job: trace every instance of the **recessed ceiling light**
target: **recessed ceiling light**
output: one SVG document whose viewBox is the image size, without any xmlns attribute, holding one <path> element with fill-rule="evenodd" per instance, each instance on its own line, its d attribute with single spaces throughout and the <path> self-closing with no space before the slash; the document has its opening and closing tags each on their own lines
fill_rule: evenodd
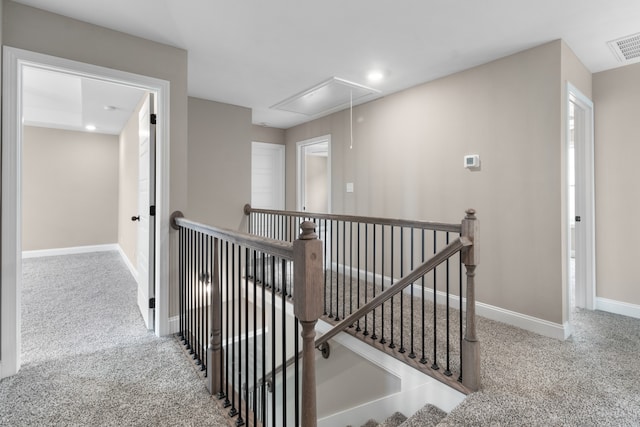
<svg viewBox="0 0 640 427">
<path fill-rule="evenodd" d="M 368 73 L 367 78 L 370 82 L 377 82 L 381 81 L 384 77 L 384 73 L 381 71 L 377 70 L 373 70 Z"/>
<path fill-rule="evenodd" d="M 94 131 L 96 130 L 96 126 L 92 124 L 89 124 L 85 126 L 85 129 L 89 131 Z"/>
</svg>

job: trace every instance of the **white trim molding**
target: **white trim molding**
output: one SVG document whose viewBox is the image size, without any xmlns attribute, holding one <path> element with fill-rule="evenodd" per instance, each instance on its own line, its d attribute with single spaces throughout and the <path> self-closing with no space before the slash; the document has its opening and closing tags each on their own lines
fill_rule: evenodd
<svg viewBox="0 0 640 427">
<path fill-rule="evenodd" d="M 36 250 L 22 251 L 22 259 L 31 258 L 66 255 L 71 255 L 85 253 L 98 252 L 115 251 L 120 250 L 119 244 L 103 244 L 101 245 L 95 245 L 72 247 L 59 248 Z"/>
<path fill-rule="evenodd" d="M 633 304 L 599 297 L 596 297 L 596 310 L 598 310 L 607 312 L 626 316 L 640 319 L 640 305 Z"/>
<path fill-rule="evenodd" d="M 155 294 L 156 300 L 155 333 L 160 336 L 169 334 L 169 196 L 170 178 L 169 174 L 170 150 L 170 85 L 169 81 L 10 47 L 3 46 L 2 153 L 1 247 L 0 300 L 0 378 L 16 373 L 20 365 L 21 342 L 20 338 L 21 270 L 22 251 L 21 246 L 21 157 L 22 131 L 21 113 L 22 69 L 26 66 L 92 78 L 107 82 L 134 87 L 157 94 L 157 110 L 158 124 L 156 128 L 157 140 L 156 172 L 158 177 L 156 191 L 156 242 L 155 263 L 156 273 Z"/>
</svg>

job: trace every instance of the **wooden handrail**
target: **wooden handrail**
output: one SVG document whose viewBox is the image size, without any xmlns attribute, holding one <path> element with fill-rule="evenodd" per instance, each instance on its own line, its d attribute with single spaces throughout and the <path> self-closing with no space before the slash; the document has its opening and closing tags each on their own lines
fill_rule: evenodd
<svg viewBox="0 0 640 427">
<path fill-rule="evenodd" d="M 316 349 L 326 343 L 332 338 L 349 327 L 366 314 L 378 307 L 435 268 L 454 254 L 464 248 L 474 244 L 471 240 L 464 236 L 456 239 L 428 260 L 397 281 L 397 282 L 337 324 L 331 329 L 325 333 L 315 341 Z"/>
<path fill-rule="evenodd" d="M 289 260 L 293 260 L 293 244 L 291 243 L 257 236 L 238 231 L 203 224 L 177 216 L 172 217 L 172 227 L 182 227 L 203 233 L 207 235 L 247 247 L 262 252 L 266 252 L 281 258 Z"/>
<path fill-rule="evenodd" d="M 304 218 L 309 218 L 331 220 L 339 220 L 349 222 L 369 224 L 400 226 L 405 227 L 459 233 L 461 232 L 461 224 L 454 224 L 435 222 L 388 218 L 333 214 L 323 213 L 314 213 L 303 211 L 269 210 L 252 208 L 249 203 L 244 206 L 244 214 L 248 215 L 252 213 L 257 213 L 279 215 Z"/>
</svg>

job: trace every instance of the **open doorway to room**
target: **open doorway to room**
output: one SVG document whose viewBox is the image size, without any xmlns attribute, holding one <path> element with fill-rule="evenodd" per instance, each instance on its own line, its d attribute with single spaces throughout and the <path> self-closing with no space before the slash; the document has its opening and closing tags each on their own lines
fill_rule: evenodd
<svg viewBox="0 0 640 427">
<path fill-rule="evenodd" d="M 0 378 L 15 374 L 20 367 L 21 333 L 22 251 L 55 249 L 104 248 L 104 239 L 113 240 L 111 246 L 118 247 L 117 231 L 114 241 L 112 221 L 109 237 L 104 236 L 106 226 L 97 219 L 112 211 L 114 207 L 105 205 L 107 199 L 118 206 L 118 188 L 113 189 L 113 170 L 88 170 L 102 167 L 110 161 L 119 172 L 118 153 L 114 153 L 113 144 L 119 145 L 118 140 L 101 141 L 107 152 L 87 154 L 89 142 L 81 135 L 90 130 L 107 135 L 115 132 L 97 124 L 85 122 L 92 108 L 106 114 L 118 112 L 118 102 L 99 100 L 91 95 L 101 91 L 112 95 L 128 93 L 134 98 L 133 105 L 142 105 L 143 97 L 156 105 L 162 118 L 168 118 L 168 82 L 156 79 L 12 48 L 4 47 L 3 105 L 2 190 L 2 255 L 0 345 Z M 147 327 L 162 335 L 169 333 L 168 304 L 168 265 L 155 261 L 169 258 L 166 239 L 160 239 L 162 227 L 151 224 L 148 233 L 161 244 L 149 248 L 149 280 L 146 285 L 151 296 L 156 293 L 156 317 L 148 319 Z M 165 158 L 168 153 L 167 123 L 161 123 L 157 131 L 146 129 L 146 138 L 157 134 L 157 159 L 147 156 L 146 172 L 160 175 L 157 187 L 150 190 L 157 199 L 153 210 L 159 222 L 168 217 L 168 182 L 165 178 L 167 165 Z M 44 196 L 29 194 L 24 198 L 24 176 L 33 184 L 32 171 L 41 176 L 34 181 L 43 182 L 42 173 L 70 175 L 66 184 L 35 190 L 49 192 L 46 207 L 40 206 L 35 209 L 45 209 L 46 216 L 31 218 L 34 206 L 43 201 Z M 72 186 L 74 175 L 83 170 L 98 175 L 111 175 L 109 190 L 83 181 L 87 176 L 76 176 L 75 180 L 85 185 L 83 192 Z M 50 151 L 49 159 L 34 159 L 42 165 L 54 166 L 54 170 L 26 164 L 22 155 L 41 151 L 44 147 Z M 44 227 L 52 220 L 54 208 L 68 208 L 56 213 L 58 220 L 48 226 L 47 241 L 32 235 L 31 228 Z M 75 173 L 66 165 L 55 171 L 53 156 L 77 157 Z M 29 76 L 35 73 L 46 80 L 39 93 L 29 92 Z M 69 103 L 75 98 L 90 104 L 88 108 L 73 106 L 67 108 L 51 107 L 51 100 Z M 136 203 L 126 220 L 139 215 L 137 201 L 140 190 L 137 185 L 141 175 L 136 171 L 134 195 Z M 92 165 L 89 158 L 95 155 L 104 161 Z M 143 140 L 136 127 L 135 144 Z M 46 146 L 47 141 L 54 144 L 56 139 L 59 143 L 56 148 Z M 23 223 L 31 229 L 23 236 Z M 73 220 L 62 225 L 64 215 Z M 140 310 L 149 310 L 150 300 Z M 148 93 L 158 94 L 155 102 Z M 139 116 L 129 117 L 138 124 Z M 86 208 L 90 211 L 73 216 Z M 137 146 L 135 162 L 139 162 Z"/>
<path fill-rule="evenodd" d="M 302 141 L 297 143 L 297 210 L 304 211 L 316 213 L 331 213 L 331 135 L 323 136 Z"/>
<path fill-rule="evenodd" d="M 568 112 L 567 129 L 567 181 L 568 207 L 567 228 L 568 232 L 566 260 L 567 270 L 567 297 L 568 311 L 570 316 L 573 309 L 577 308 L 595 309 L 595 231 L 593 137 L 593 102 L 570 84 L 567 87 Z"/>
</svg>

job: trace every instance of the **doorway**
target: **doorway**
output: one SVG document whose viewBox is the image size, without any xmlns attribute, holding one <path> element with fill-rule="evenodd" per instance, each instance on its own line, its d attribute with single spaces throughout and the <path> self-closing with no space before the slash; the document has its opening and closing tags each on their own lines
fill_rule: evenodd
<svg viewBox="0 0 640 427">
<path fill-rule="evenodd" d="M 569 83 L 567 89 L 567 193 L 568 197 L 567 238 L 566 264 L 567 268 L 567 300 L 569 319 L 574 308 L 583 308 L 591 310 L 595 309 L 595 243 L 594 168 L 593 102 Z"/>
<path fill-rule="evenodd" d="M 331 213 L 331 135 L 326 135 L 320 137 L 298 142 L 297 145 L 297 210 L 304 211 L 316 213 Z"/>
<path fill-rule="evenodd" d="M 169 201 L 168 163 L 169 143 L 168 138 L 169 82 L 148 77 L 8 47 L 3 48 L 3 133 L 2 156 L 2 228 L 0 300 L 0 378 L 15 374 L 20 366 L 21 339 L 20 339 L 22 255 L 21 224 L 22 211 L 21 188 L 22 162 L 22 78 L 25 67 L 33 67 L 128 86 L 157 94 L 158 115 L 157 136 L 157 155 L 156 164 L 158 179 L 156 191 L 156 218 L 158 223 L 168 225 L 156 227 L 153 233 L 158 244 L 150 257 L 155 260 L 153 285 L 156 297 L 156 316 L 154 324 L 156 336 L 169 334 L 168 299 L 168 233 Z"/>
</svg>

